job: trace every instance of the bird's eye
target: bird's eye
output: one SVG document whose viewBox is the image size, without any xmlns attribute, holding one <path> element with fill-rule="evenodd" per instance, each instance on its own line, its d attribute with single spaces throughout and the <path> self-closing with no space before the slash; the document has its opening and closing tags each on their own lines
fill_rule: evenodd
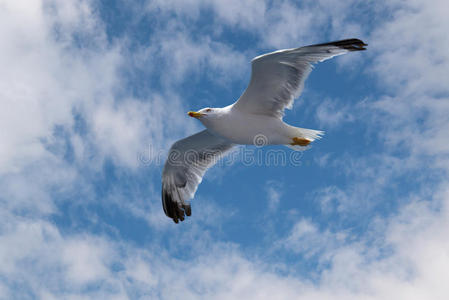
<svg viewBox="0 0 449 300">
<path fill-rule="evenodd" d="M 209 108 L 205 110 L 207 111 L 205 112 L 211 112 L 213 110 Z"/>
</svg>

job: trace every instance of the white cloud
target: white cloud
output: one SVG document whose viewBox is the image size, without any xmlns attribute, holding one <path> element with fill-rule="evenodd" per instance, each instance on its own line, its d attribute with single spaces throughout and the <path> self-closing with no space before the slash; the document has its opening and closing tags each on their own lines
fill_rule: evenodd
<svg viewBox="0 0 449 300">
<path fill-rule="evenodd" d="M 333 100 L 325 100 L 319 105 L 317 109 L 316 116 L 322 128 L 328 128 L 332 130 L 339 125 L 349 122 L 349 123 L 354 121 L 354 117 L 353 117 L 349 108 L 338 104 L 339 100 L 335 99 Z"/>
<path fill-rule="evenodd" d="M 188 22 L 196 21 L 201 17 L 201 13 L 212 12 L 215 17 L 214 26 L 219 28 L 226 26 L 248 33 L 258 38 L 264 47 L 280 48 L 297 47 L 304 43 L 322 41 L 317 39 L 322 31 L 330 28 L 335 39 L 357 36 L 363 31 L 354 16 L 353 10 L 355 1 L 347 1 L 343 2 L 331 0 L 315 1 L 305 1 L 301 3 L 296 3 L 286 0 L 274 2 L 266 1 L 227 1 L 217 0 L 211 1 L 195 0 L 187 1 L 172 0 L 168 1 L 148 1 L 147 10 L 153 13 L 163 13 L 167 15 L 174 13 L 177 17 L 187 18 Z M 216 29 L 218 34 L 223 30 Z"/>
<path fill-rule="evenodd" d="M 1 172 L 19 171 L 29 163 L 40 159 L 48 155 L 42 140 L 53 140 L 54 126 L 62 126 L 74 143 L 76 159 L 85 160 L 84 154 L 95 155 L 100 164 L 105 154 L 121 165 L 134 167 L 138 164 L 137 152 L 145 149 L 149 141 L 157 150 L 168 148 L 164 134 L 175 135 L 183 128 L 187 132 L 193 132 L 194 126 L 179 126 L 185 120 L 173 117 L 184 111 L 178 95 L 172 92 L 161 95 L 153 92 L 147 99 L 123 99 L 124 83 L 119 71 L 127 59 L 124 42 L 109 43 L 102 23 L 87 1 L 36 1 L 25 9 L 13 1 L 8 1 L 1 7 L 0 36 L 5 46 L 0 51 L 0 62 L 3 67 L 0 73 L 0 95 L 4 101 L 5 109 L 0 112 L 1 126 L 10 130 L 3 130 L 0 137 L 3 146 L 0 151 Z M 175 47 L 176 71 L 169 75 L 184 74 L 188 68 L 196 67 L 202 57 L 206 56 L 211 65 L 229 70 L 235 66 L 228 64 L 226 49 L 221 46 L 201 47 L 191 43 Z M 74 130 L 74 113 L 80 114 L 86 124 L 88 137 L 79 138 Z M 186 65 L 179 56 L 187 52 L 195 60 Z M 149 52 L 138 58 L 144 60 L 153 53 Z M 171 51 L 164 59 L 174 58 Z M 170 106 L 170 114 L 161 114 Z M 95 152 L 85 153 L 89 148 Z M 164 50 L 170 50 L 166 44 Z"/>
<path fill-rule="evenodd" d="M 165 299 L 182 296 L 188 299 L 234 299 L 244 297 L 248 299 L 284 299 L 289 296 L 298 299 L 443 299 L 448 292 L 444 279 L 449 265 L 449 244 L 445 238 L 448 233 L 448 193 L 443 193 L 435 200 L 443 205 L 438 211 L 428 205 L 432 202 L 416 201 L 405 207 L 399 214 L 383 220 L 387 225 L 385 235 L 374 244 L 367 239 L 357 241 L 343 242 L 347 237 L 338 232 L 320 231 L 312 221 L 302 220 L 295 224 L 290 234 L 283 242 L 286 247 L 295 253 L 301 253 L 307 257 L 318 255 L 323 259 L 322 272 L 314 282 L 291 275 L 283 275 L 282 270 L 288 270 L 292 267 L 272 264 L 268 261 L 248 256 L 231 244 L 221 243 L 213 239 L 202 248 L 190 259 L 176 259 L 161 248 L 144 248 L 112 241 L 104 237 L 79 235 L 70 236 L 62 235 L 55 226 L 43 221 L 31 222 L 14 218 L 6 219 L 14 230 L 2 236 L 0 251 L 1 273 L 13 283 L 20 280 L 24 293 L 57 297 L 64 295 L 92 297 L 101 296 L 124 298 L 147 297 Z M 87 288 L 94 282 L 96 288 Z M 5 293 L 14 293 L 9 289 Z"/>
<path fill-rule="evenodd" d="M 324 252 L 330 252 L 337 248 L 341 244 L 345 241 L 346 234 L 340 232 L 337 234 L 333 234 L 328 231 L 321 232 L 310 220 L 302 219 L 294 225 L 290 233 L 285 239 L 280 241 L 280 245 L 295 253 L 303 254 L 306 260 L 310 260 L 312 256 L 319 255 L 321 256 L 320 260 L 325 258 L 323 254 Z"/>
<path fill-rule="evenodd" d="M 329 165 L 330 161 L 332 158 L 332 154 L 330 153 L 326 153 L 318 156 L 315 156 L 314 159 L 315 162 L 319 167 L 324 168 Z"/>
<path fill-rule="evenodd" d="M 164 71 L 161 79 L 165 85 L 169 87 L 184 81 L 187 77 L 192 75 L 196 76 L 201 75 L 205 76 L 218 84 L 225 84 L 242 76 L 246 65 L 249 67 L 249 59 L 239 52 L 231 48 L 230 46 L 220 42 L 212 40 L 208 35 L 201 38 L 193 38 L 180 21 L 172 23 L 166 28 L 156 32 L 151 38 L 149 47 L 145 50 L 153 59 L 150 63 L 152 65 L 154 59 L 159 59 L 159 63 L 164 66 Z M 233 99 L 229 99 L 229 103 L 233 102 Z M 215 99 L 206 99 L 210 101 Z"/>
<path fill-rule="evenodd" d="M 283 188 L 281 183 L 276 181 L 268 181 L 266 184 L 266 189 L 268 201 L 268 210 L 269 212 L 273 212 L 277 210 L 279 206 L 282 194 L 282 190 Z"/>
<path fill-rule="evenodd" d="M 212 1 L 196 0 L 183 1 L 179 0 L 171 0 L 167 1 L 149 1 L 147 7 L 149 11 L 153 12 L 174 13 L 179 17 L 186 17 L 189 19 L 196 19 L 200 17 L 200 12 L 206 10 L 211 10 L 216 16 L 219 22 L 216 23 L 217 27 L 223 24 L 249 29 L 254 29 L 261 25 L 264 19 L 267 4 L 263 1 L 257 1 L 253 0 L 247 1 L 240 1 L 234 0 L 228 1 L 214 0 Z"/>
<path fill-rule="evenodd" d="M 20 172 L 7 174 L 3 175 L 0 184 L 0 188 L 2 191 L 0 198 L 0 204 L 2 209 L 36 217 L 57 212 L 58 199 L 53 198 L 55 194 L 62 193 L 70 193 L 72 189 L 72 185 L 75 180 L 80 179 L 76 170 L 59 159 L 49 154 L 33 164 L 30 164 Z"/>
<path fill-rule="evenodd" d="M 102 240 L 94 240 L 90 241 L 82 238 L 79 239 L 75 238 L 63 243 L 61 258 L 62 258 L 62 263 L 67 269 L 66 271 L 67 281 L 76 285 L 86 285 L 100 279 L 110 276 L 107 266 L 108 261 L 102 261 L 110 257 L 107 245 L 102 245 Z"/>
<path fill-rule="evenodd" d="M 389 88 L 389 95 L 375 103 L 375 108 L 385 113 L 386 117 L 378 119 L 381 131 L 380 137 L 395 147 L 403 144 L 416 157 L 424 155 L 437 158 L 435 166 L 447 168 L 449 163 L 445 158 L 448 152 L 447 143 L 449 122 L 446 117 L 449 111 L 447 103 L 449 90 L 447 85 L 440 79 L 447 77 L 449 68 L 449 55 L 445 50 L 449 45 L 445 30 L 449 22 L 442 12 L 446 11 L 449 5 L 444 1 L 435 1 L 430 5 L 424 1 L 396 1 L 392 5 L 398 7 L 394 12 L 394 17 L 374 31 L 371 38 L 375 55 L 374 70 L 380 81 L 384 86 Z"/>
<path fill-rule="evenodd" d="M 343 191 L 339 188 L 335 186 L 330 186 L 321 190 L 315 195 L 316 199 L 320 202 L 321 209 L 323 213 L 327 213 L 332 212 L 335 210 L 340 213 L 341 213 L 349 208 L 353 208 L 355 206 L 350 203 L 352 199 Z M 356 201 L 360 197 L 355 197 Z M 359 196 L 361 195 L 356 195 Z"/>
<path fill-rule="evenodd" d="M 95 45 L 95 38 L 103 39 L 93 34 L 98 28 L 85 28 L 73 23 L 74 19 L 65 13 L 61 15 L 45 10 L 42 2 L 36 1 L 24 10 L 17 2 L 8 1 L 1 8 L 1 28 L 0 37 L 4 46 L 0 53 L 0 60 L 3 67 L 0 73 L 0 92 L 6 109 L 2 110 L 0 118 L 2 128 L 10 128 L 2 131 L 1 142 L 3 146 L 0 154 L 1 166 L 0 172 L 17 171 L 26 164 L 47 155 L 41 140 L 43 138 L 50 138 L 55 125 L 71 126 L 74 122 L 71 115 L 74 107 L 90 100 L 107 86 L 114 83 L 114 75 L 113 68 L 105 66 L 116 66 L 119 60 L 115 49 L 106 49 L 97 54 L 86 49 L 86 56 L 77 55 L 76 51 L 69 56 L 66 51 L 71 42 L 70 37 L 76 32 L 83 33 L 83 28 L 89 32 Z M 68 3 L 64 2 L 63 10 L 74 10 L 80 19 L 91 19 L 91 12 L 83 6 L 81 12 L 74 8 L 67 8 Z M 61 41 L 56 41 L 55 26 L 60 34 Z M 102 81 L 96 80 L 103 70 Z"/>
<path fill-rule="evenodd" d="M 7 298 L 25 297 L 40 298 L 45 296 L 58 298 L 64 295 L 71 297 L 83 297 L 83 288 L 88 290 L 89 284 L 99 285 L 101 294 L 106 295 L 109 287 L 111 294 L 115 294 L 120 287 L 111 288 L 109 281 L 113 279 L 111 275 L 109 262 L 112 257 L 109 253 L 113 253 L 106 241 L 100 238 L 85 236 L 64 237 L 52 223 L 41 220 L 28 220 L 10 215 L 3 215 L 1 226 L 9 224 L 6 230 L 2 233 L 0 251 L 1 276 L 6 279 L 8 286 L 6 292 Z M 98 293 L 95 288 L 91 295 Z M 19 289 L 13 288 L 20 285 Z"/>
</svg>

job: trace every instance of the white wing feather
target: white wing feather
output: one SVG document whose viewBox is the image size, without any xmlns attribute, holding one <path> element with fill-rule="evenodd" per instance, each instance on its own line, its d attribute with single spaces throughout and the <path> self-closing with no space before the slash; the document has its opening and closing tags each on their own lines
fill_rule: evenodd
<svg viewBox="0 0 449 300">
<path fill-rule="evenodd" d="M 191 207 L 188 201 L 192 199 L 207 169 L 214 165 L 221 157 L 233 147 L 233 144 L 226 140 L 213 134 L 207 129 L 198 133 L 178 141 L 173 144 L 169 152 L 168 158 L 164 166 L 162 177 L 162 202 L 165 214 L 169 217 L 173 219 L 176 224 L 179 220 L 183 221 L 185 215 L 190 216 L 191 212 Z"/>
<path fill-rule="evenodd" d="M 266 115 L 282 118 L 285 108 L 291 109 L 294 99 L 299 96 L 302 91 L 305 80 L 311 71 L 313 64 L 351 51 L 366 50 L 363 46 L 367 46 L 361 40 L 355 39 L 350 39 L 327 43 L 308 46 L 292 49 L 281 50 L 256 57 L 252 61 L 252 73 L 249 85 L 245 91 L 234 105 L 234 108 L 247 113 Z"/>
</svg>

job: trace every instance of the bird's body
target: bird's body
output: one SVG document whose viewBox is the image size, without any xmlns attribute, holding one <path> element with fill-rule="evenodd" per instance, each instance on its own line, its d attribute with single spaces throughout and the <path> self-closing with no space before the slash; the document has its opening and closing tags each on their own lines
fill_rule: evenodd
<svg viewBox="0 0 449 300">
<path fill-rule="evenodd" d="M 198 111 L 187 113 L 192 117 L 199 119 L 207 129 L 184 139 L 178 141 L 171 147 L 168 159 L 164 167 L 162 178 L 162 200 L 164 212 L 177 223 L 184 220 L 185 215 L 190 216 L 191 208 L 189 201 L 193 196 L 207 169 L 237 144 L 247 145 L 254 144 L 260 146 L 277 144 L 285 145 L 297 150 L 304 150 L 306 146 L 321 136 L 323 131 L 295 127 L 284 123 L 282 119 L 285 108 L 291 108 L 293 101 L 301 92 L 306 78 L 312 69 L 312 64 L 352 51 L 365 50 L 366 44 L 357 39 L 348 39 L 339 41 L 277 51 L 256 57 L 252 61 L 252 74 L 250 82 L 246 90 L 236 102 L 223 108 L 205 108 Z"/>
<path fill-rule="evenodd" d="M 206 128 L 207 128 L 213 133 L 228 140 L 232 144 L 253 145 L 258 143 L 257 139 L 260 138 L 259 142 L 265 145 L 291 145 L 294 137 L 301 137 L 308 138 L 307 134 L 308 130 L 291 126 L 282 121 L 280 118 L 266 115 L 253 114 L 241 111 L 232 105 L 222 108 L 215 108 L 217 117 L 213 118 L 201 118 L 200 120 Z M 320 135 L 320 131 L 316 131 L 316 135 Z"/>
<path fill-rule="evenodd" d="M 251 145 L 255 144 L 257 138 L 262 138 L 261 142 L 266 145 L 271 144 L 287 144 L 291 141 L 291 137 L 289 140 L 289 131 L 287 125 L 279 119 L 274 117 L 261 115 L 248 114 L 235 109 L 226 115 L 226 124 L 217 124 L 218 129 L 210 128 L 211 129 L 220 135 L 230 140 L 231 142 L 236 144 Z"/>
</svg>

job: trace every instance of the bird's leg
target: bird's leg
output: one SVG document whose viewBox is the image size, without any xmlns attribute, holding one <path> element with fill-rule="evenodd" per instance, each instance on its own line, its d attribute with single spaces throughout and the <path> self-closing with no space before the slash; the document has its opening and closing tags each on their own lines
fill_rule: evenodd
<svg viewBox="0 0 449 300">
<path fill-rule="evenodd" d="M 302 146 L 306 146 L 310 144 L 312 142 L 308 139 L 299 137 L 293 137 L 292 139 L 292 143 L 289 144 L 293 146 L 297 145 Z"/>
</svg>

